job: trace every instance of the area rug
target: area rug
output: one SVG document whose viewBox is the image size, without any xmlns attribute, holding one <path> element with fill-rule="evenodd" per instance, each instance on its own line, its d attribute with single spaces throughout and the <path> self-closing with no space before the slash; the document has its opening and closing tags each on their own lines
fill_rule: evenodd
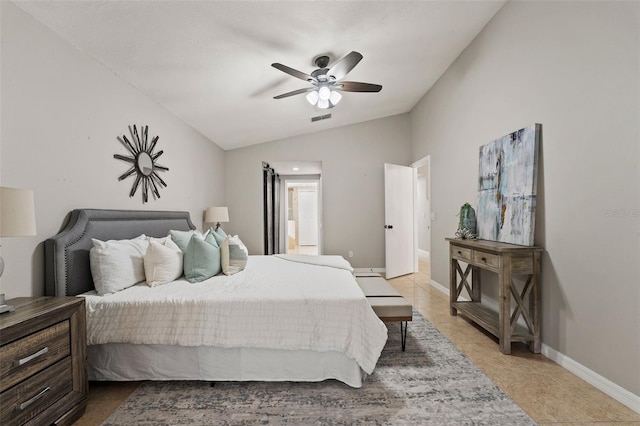
<svg viewBox="0 0 640 426">
<path fill-rule="evenodd" d="M 533 420 L 460 352 L 423 317 L 414 310 L 414 321 L 409 324 L 407 339 L 406 352 L 401 352 L 399 324 L 389 323 L 389 338 L 373 374 L 368 376 L 361 389 L 351 388 L 340 382 L 331 380 L 318 383 L 232 382 L 219 382 L 212 388 L 208 382 L 181 381 L 171 382 L 143 382 L 103 424 L 108 425 L 238 425 L 271 424 L 309 425 L 400 424 L 423 425 L 536 425 Z"/>
</svg>

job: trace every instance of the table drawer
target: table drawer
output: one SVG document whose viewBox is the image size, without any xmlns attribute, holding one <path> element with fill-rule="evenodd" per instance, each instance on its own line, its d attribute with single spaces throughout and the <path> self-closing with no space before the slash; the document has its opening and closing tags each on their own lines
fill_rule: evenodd
<svg viewBox="0 0 640 426">
<path fill-rule="evenodd" d="M 70 336 L 69 321 L 64 321 L 1 347 L 0 348 L 0 393 L 32 375 L 44 369 L 70 354 Z"/>
<path fill-rule="evenodd" d="M 498 268 L 500 261 L 500 256 L 484 252 L 473 250 L 473 261 L 480 264 L 489 266 L 487 267 Z"/>
<path fill-rule="evenodd" d="M 466 260 L 471 260 L 472 258 L 472 250 L 467 248 L 456 246 L 451 245 L 450 248 L 450 252 L 452 257 L 457 259 Z"/>
<path fill-rule="evenodd" d="M 38 373 L 32 377 L 0 394 L 0 425 L 17 425 L 25 423 L 46 409 L 58 400 L 73 390 L 71 363 L 71 357 L 68 357 Z"/>
</svg>

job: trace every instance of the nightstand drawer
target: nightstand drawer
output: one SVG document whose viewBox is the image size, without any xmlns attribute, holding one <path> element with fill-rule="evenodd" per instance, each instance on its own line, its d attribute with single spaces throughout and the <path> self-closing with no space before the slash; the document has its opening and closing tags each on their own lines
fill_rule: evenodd
<svg viewBox="0 0 640 426">
<path fill-rule="evenodd" d="M 451 245 L 450 248 L 451 257 L 463 260 L 471 260 L 472 256 L 472 250 L 470 249 L 458 246 Z"/>
<path fill-rule="evenodd" d="M 1 347 L 0 348 L 0 393 L 19 382 L 51 365 L 70 354 L 70 336 L 69 321 L 64 321 Z"/>
<path fill-rule="evenodd" d="M 473 250 L 473 261 L 481 264 L 489 266 L 487 267 L 497 268 L 499 267 L 500 257 L 496 255 L 478 251 Z"/>
<path fill-rule="evenodd" d="M 26 422 L 45 410 L 61 398 L 73 390 L 73 383 L 71 358 L 67 357 L 30 378 L 0 394 L 0 425 L 18 425 Z"/>
</svg>

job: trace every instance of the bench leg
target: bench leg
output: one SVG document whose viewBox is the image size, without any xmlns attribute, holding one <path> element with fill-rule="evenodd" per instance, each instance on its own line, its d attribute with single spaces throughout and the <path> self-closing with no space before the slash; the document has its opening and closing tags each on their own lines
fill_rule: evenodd
<svg viewBox="0 0 640 426">
<path fill-rule="evenodd" d="M 403 353 L 405 351 L 406 343 L 406 337 L 407 333 L 408 323 L 407 321 L 400 321 L 401 337 L 401 345 Z"/>
</svg>

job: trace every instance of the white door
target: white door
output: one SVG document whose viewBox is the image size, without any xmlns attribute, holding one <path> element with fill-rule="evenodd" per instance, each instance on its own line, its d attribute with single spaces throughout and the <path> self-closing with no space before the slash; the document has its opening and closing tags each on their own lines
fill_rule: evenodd
<svg viewBox="0 0 640 426">
<path fill-rule="evenodd" d="M 385 175 L 385 237 L 386 277 L 391 278 L 414 272 L 414 202 L 414 168 L 385 163 L 384 167 Z"/>
<path fill-rule="evenodd" d="M 314 190 L 308 190 L 300 189 L 298 194 L 299 222 L 299 242 L 300 246 L 314 246 L 318 244 L 317 199 L 317 192 Z"/>
</svg>

